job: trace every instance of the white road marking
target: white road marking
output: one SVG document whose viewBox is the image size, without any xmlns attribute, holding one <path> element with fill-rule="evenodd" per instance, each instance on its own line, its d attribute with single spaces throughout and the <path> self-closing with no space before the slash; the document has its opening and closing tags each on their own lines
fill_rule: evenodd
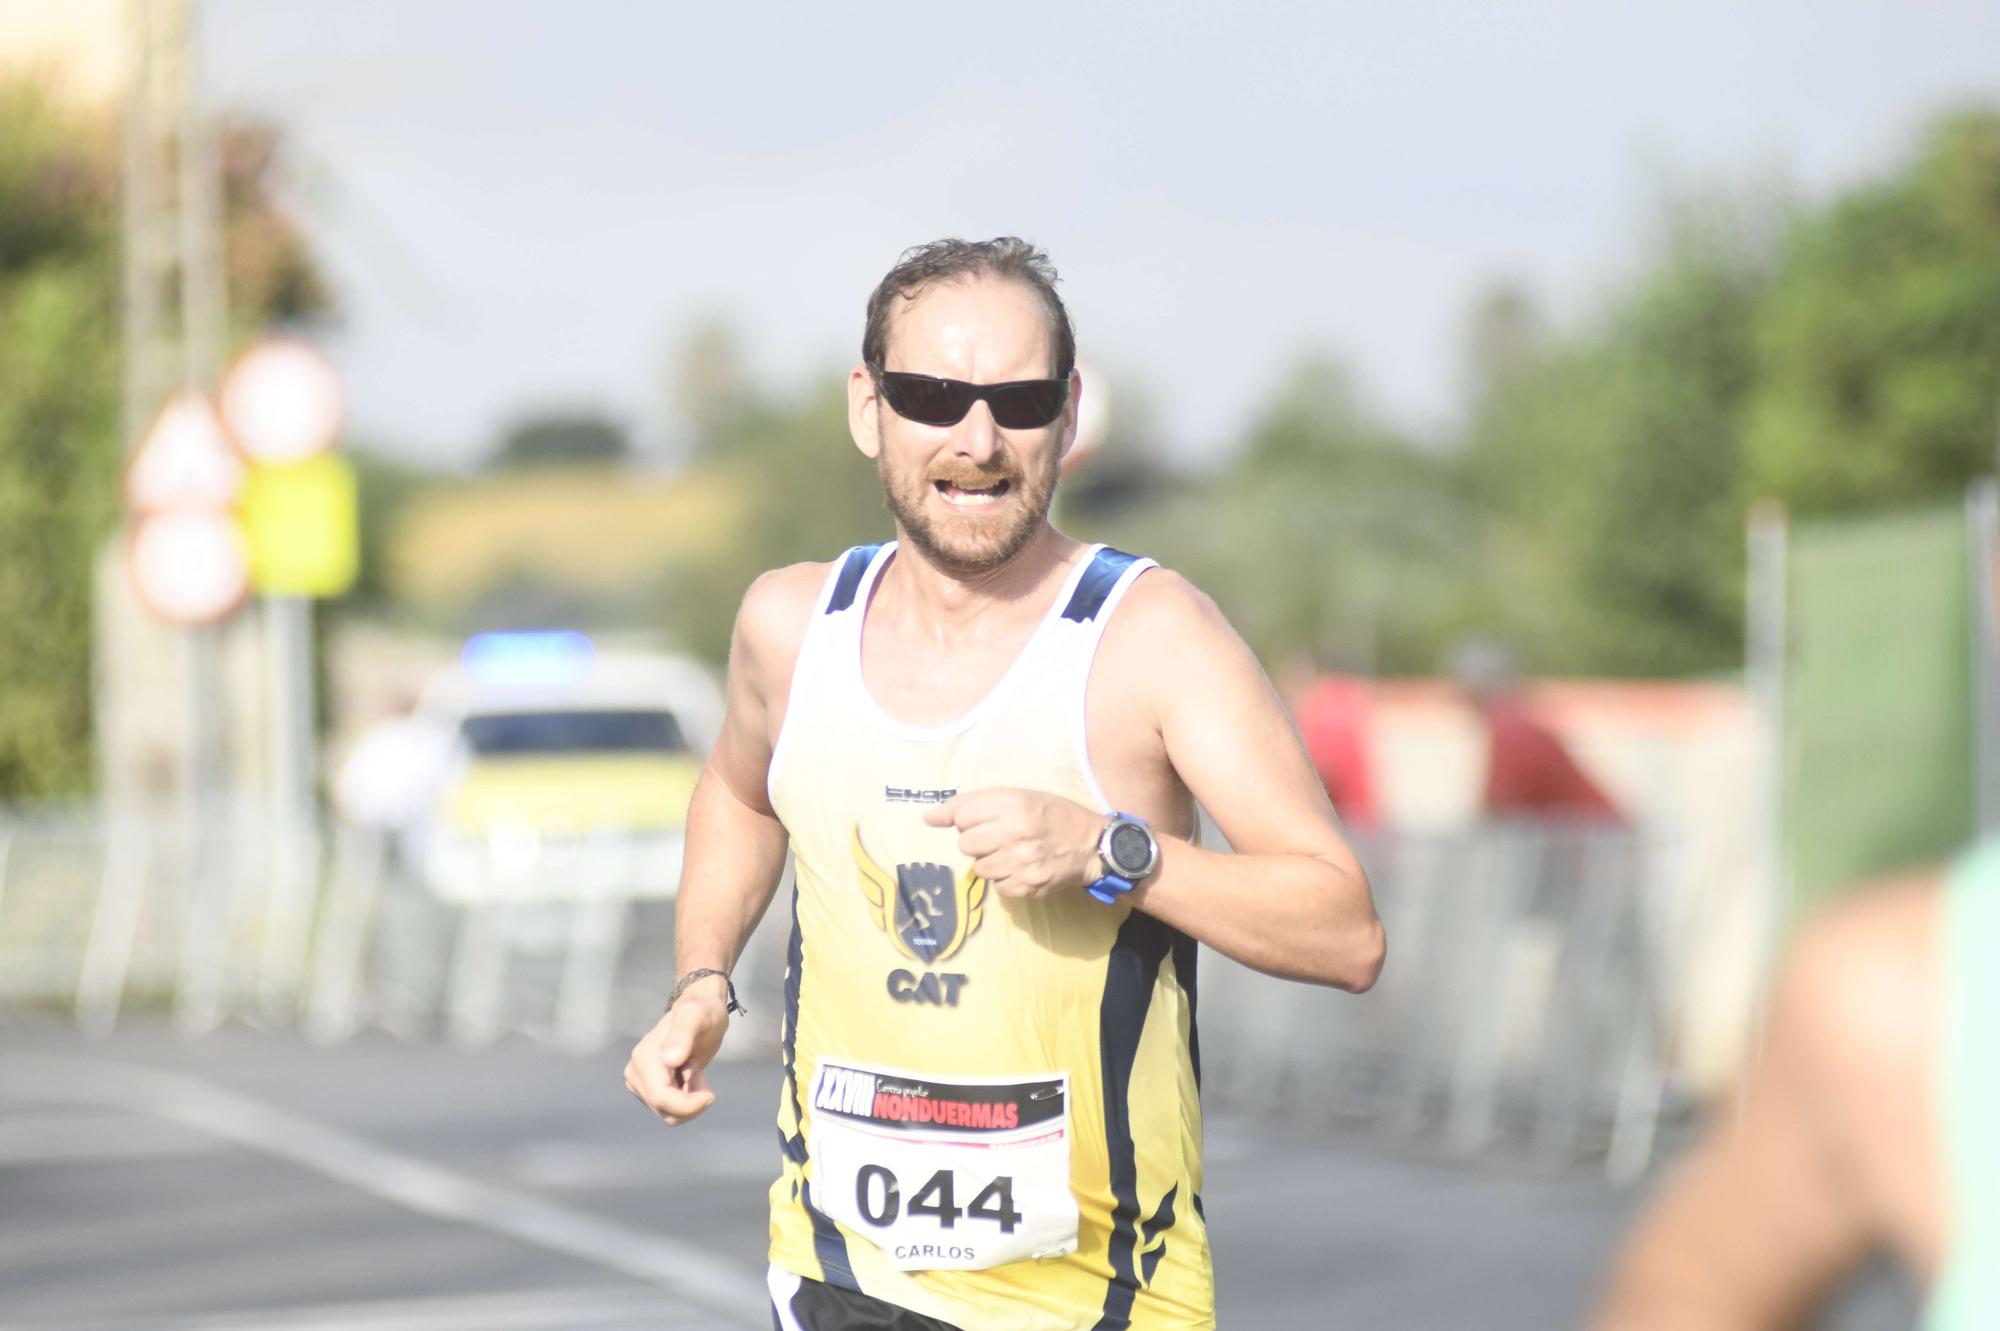
<svg viewBox="0 0 2000 1331">
<path fill-rule="evenodd" d="M 184 1074 L 154 1068 L 53 1055 L 17 1054 L 0 1063 L 0 1096 L 44 1102 L 86 1102 L 108 1109 L 139 1109 L 298 1165 L 423 1214 L 469 1224 L 652 1283 L 752 1328 L 768 1325 L 769 1306 L 762 1276 L 743 1270 L 726 1257 L 681 1240 L 635 1230 L 523 1191 L 487 1184 Z"/>
<path fill-rule="evenodd" d="M 216 1154 L 228 1148 L 211 1136 L 177 1124 L 133 1113 L 67 1114 L 55 1115 L 19 1115 L 0 1119 L 0 1166 L 12 1167 L 190 1157 Z"/>
<path fill-rule="evenodd" d="M 32 1331 L 612 1331 L 616 1328 L 645 1326 L 667 1331 L 695 1331 L 716 1326 L 710 1314 L 676 1305 L 659 1291 L 606 1289 L 595 1287 L 489 1295 L 436 1297 L 320 1305 L 169 1317 L 62 1323 L 35 1322 Z"/>
<path fill-rule="evenodd" d="M 515 1181 L 534 1187 L 615 1190 L 684 1186 L 693 1181 L 750 1181 L 768 1185 L 777 1168 L 769 1150 L 770 1130 L 754 1132 L 717 1129 L 693 1141 L 676 1141 L 675 1146 L 699 1146 L 701 1151 L 678 1152 L 670 1156 L 650 1156 L 636 1163 L 628 1146 L 569 1139 L 550 1139 L 525 1143 L 509 1154 L 508 1169 Z"/>
</svg>

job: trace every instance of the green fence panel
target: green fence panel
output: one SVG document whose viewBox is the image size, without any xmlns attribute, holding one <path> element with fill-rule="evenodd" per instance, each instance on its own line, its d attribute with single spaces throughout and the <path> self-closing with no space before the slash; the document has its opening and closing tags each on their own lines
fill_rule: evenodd
<svg viewBox="0 0 2000 1331">
<path fill-rule="evenodd" d="M 1887 515 L 1794 524 L 1788 549 L 1783 832 L 1792 906 L 1804 910 L 1856 881 L 1946 856 L 1975 835 L 1975 803 L 1970 544 L 1965 508 L 1955 504 Z"/>
</svg>

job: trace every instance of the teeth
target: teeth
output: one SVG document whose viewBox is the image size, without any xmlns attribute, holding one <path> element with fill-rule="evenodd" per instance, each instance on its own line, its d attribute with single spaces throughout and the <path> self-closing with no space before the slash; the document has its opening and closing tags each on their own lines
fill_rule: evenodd
<svg viewBox="0 0 2000 1331">
<path fill-rule="evenodd" d="M 999 482 L 986 489 L 965 489 L 949 481 L 936 483 L 936 488 L 948 503 L 961 507 L 985 506 L 996 502 L 1008 488 L 1006 482 Z"/>
</svg>

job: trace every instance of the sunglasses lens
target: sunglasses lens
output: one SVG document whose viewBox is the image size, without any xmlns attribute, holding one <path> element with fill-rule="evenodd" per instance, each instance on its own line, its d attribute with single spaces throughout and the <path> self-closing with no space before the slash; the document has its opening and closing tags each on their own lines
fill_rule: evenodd
<svg viewBox="0 0 2000 1331">
<path fill-rule="evenodd" d="M 1066 402 L 1068 390 L 1068 380 L 1044 380 L 1014 383 L 997 388 L 988 394 L 988 400 L 996 424 L 1003 428 L 1021 430 L 1042 428 L 1052 423 L 1061 413 Z"/>
<path fill-rule="evenodd" d="M 884 393 L 893 409 L 900 415 L 918 423 L 940 426 L 953 425 L 963 418 L 971 407 L 973 396 L 969 385 L 920 375 L 885 373 L 882 377 Z"/>
</svg>

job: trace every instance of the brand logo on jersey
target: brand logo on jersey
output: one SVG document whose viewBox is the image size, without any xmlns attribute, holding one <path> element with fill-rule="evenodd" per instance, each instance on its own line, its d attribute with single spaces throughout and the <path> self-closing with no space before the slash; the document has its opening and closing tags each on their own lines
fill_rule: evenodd
<svg viewBox="0 0 2000 1331">
<path fill-rule="evenodd" d="M 871 908 L 873 919 L 901 954 L 924 967 L 949 959 L 982 922 L 986 882 L 969 871 L 955 876 L 947 866 L 932 862 L 898 863 L 892 876 L 865 849 L 857 826 L 852 835 L 852 850 L 864 895 Z M 887 976 L 887 994 L 897 1002 L 957 1006 L 966 975 L 925 971 L 920 975 L 899 967 Z"/>
<path fill-rule="evenodd" d="M 905 956 L 925 966 L 952 957 L 982 921 L 986 882 L 969 871 L 955 877 L 945 865 L 929 862 L 898 863 L 893 878 L 867 853 L 856 827 L 852 841 L 853 855 L 875 920 Z"/>
<path fill-rule="evenodd" d="M 958 794 L 957 788 L 945 789 L 925 789 L 884 786 L 884 798 L 887 803 L 924 804 L 944 803 Z"/>
</svg>

